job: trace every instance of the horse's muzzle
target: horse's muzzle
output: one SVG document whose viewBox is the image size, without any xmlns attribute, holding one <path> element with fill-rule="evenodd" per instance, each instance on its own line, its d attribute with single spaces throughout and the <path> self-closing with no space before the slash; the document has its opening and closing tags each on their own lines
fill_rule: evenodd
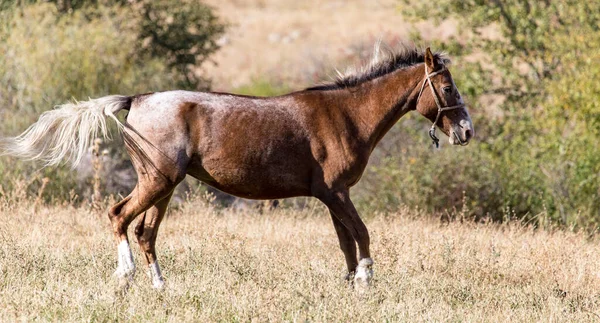
<svg viewBox="0 0 600 323">
<path fill-rule="evenodd" d="M 451 144 L 456 145 L 466 146 L 474 135 L 474 132 L 472 124 L 470 120 L 462 120 L 457 127 L 452 127 L 450 132 L 449 141 Z"/>
</svg>

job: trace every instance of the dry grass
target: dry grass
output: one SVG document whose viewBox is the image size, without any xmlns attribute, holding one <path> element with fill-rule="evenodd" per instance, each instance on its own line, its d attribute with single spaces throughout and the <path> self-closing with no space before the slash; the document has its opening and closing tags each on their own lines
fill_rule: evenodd
<svg viewBox="0 0 600 323">
<path fill-rule="evenodd" d="M 536 231 L 516 225 L 441 224 L 404 210 L 390 217 L 373 216 L 366 221 L 371 232 L 376 278 L 374 285 L 368 293 L 361 296 L 352 291 L 342 280 L 344 262 L 328 215 L 321 206 L 303 211 L 283 209 L 261 213 L 256 211 L 237 212 L 217 210 L 200 201 L 184 203 L 178 210 L 172 210 L 161 228 L 158 245 L 159 257 L 167 282 L 166 289 L 159 294 L 151 289 L 149 279 L 141 269 L 128 293 L 120 293 L 111 275 L 116 265 L 116 251 L 104 213 L 68 206 L 36 207 L 28 205 L 0 210 L 0 321 L 105 321 L 122 320 L 145 321 L 258 321 L 356 321 L 590 321 L 600 319 L 600 284 L 597 272 L 600 250 L 596 242 L 574 233 Z M 141 264 L 138 247 L 133 244 L 137 265 Z"/>
<path fill-rule="evenodd" d="M 349 60 L 353 62 L 365 46 L 371 47 L 379 38 L 392 43 L 409 40 L 410 26 L 401 15 L 401 9 L 397 0 L 307 0 L 303 1 L 289 0 L 206 0 L 205 2 L 217 9 L 217 14 L 230 24 L 222 41 L 223 47 L 211 58 L 218 64 L 214 67 L 207 63 L 206 69 L 214 81 L 213 89 L 227 91 L 255 81 L 266 79 L 273 82 L 283 82 L 288 86 L 295 88 L 309 85 L 326 80 L 328 74 L 335 75 L 334 68 L 344 69 Z M 418 30 L 425 39 L 444 39 L 456 31 L 455 23 L 446 22 L 441 26 L 437 27 L 432 24 L 418 24 Z"/>
</svg>

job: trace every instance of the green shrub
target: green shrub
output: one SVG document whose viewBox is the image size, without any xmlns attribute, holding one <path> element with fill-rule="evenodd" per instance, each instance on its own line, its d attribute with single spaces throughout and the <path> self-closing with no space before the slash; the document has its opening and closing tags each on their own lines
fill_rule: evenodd
<svg viewBox="0 0 600 323">
<path fill-rule="evenodd" d="M 28 5 L 14 4 L 1 8 L 0 37 L 0 136 L 16 135 L 37 120 L 41 112 L 51 109 L 55 105 L 74 99 L 81 100 L 112 94 L 132 94 L 181 88 L 188 89 L 204 89 L 209 85 L 209 80 L 196 72 L 209 55 L 216 50 L 215 40 L 223 31 L 224 26 L 218 22 L 208 7 L 197 2 L 187 7 L 173 1 L 132 2 L 130 6 L 121 6 L 119 1 L 93 2 L 70 1 L 73 7 L 65 9 L 65 1 L 59 1 L 55 4 L 31 1 Z M 30 191 L 36 195 L 43 177 L 50 177 L 45 196 L 66 199 L 74 194 L 85 195 L 84 185 L 76 185 L 88 179 L 73 176 L 74 172 L 66 167 L 39 170 L 40 166 L 29 162 L 19 162 L 3 156 L 0 160 L 0 180 L 5 190 L 10 189 L 12 180 L 22 177 L 31 179 Z M 129 162 L 121 146 L 121 140 L 117 139 L 104 148 L 110 149 L 110 158 L 116 160 L 119 168 L 128 167 Z M 172 9 L 179 23 L 155 23 L 152 19 L 154 10 Z M 181 67 L 180 56 L 185 56 L 185 67 Z M 170 40 L 168 46 L 161 45 L 166 37 Z M 146 15 L 139 16 L 138 12 L 142 7 Z M 152 32 L 160 33 L 156 37 L 146 34 Z"/>
<path fill-rule="evenodd" d="M 400 204 L 441 211 L 446 208 L 459 210 L 467 209 L 469 216 L 502 219 L 509 214 L 537 224 L 542 218 L 563 226 L 595 229 L 600 221 L 599 145 L 597 139 L 600 128 L 600 86 L 597 80 L 600 75 L 598 48 L 600 44 L 600 4 L 596 2 L 562 1 L 508 1 L 494 2 L 445 0 L 417 3 L 404 0 L 400 12 L 416 21 L 429 18 L 438 21 L 454 18 L 460 29 L 454 38 L 435 41 L 434 47 L 448 50 L 455 61 L 452 71 L 459 88 L 470 103 L 476 131 L 475 142 L 465 148 L 443 147 L 442 151 L 424 150 L 425 127 L 409 120 L 403 120 L 397 127 L 407 138 L 392 134 L 382 144 L 391 146 L 374 156 L 372 169 L 362 189 L 379 192 L 378 196 L 369 198 L 361 195 L 363 204 L 370 208 L 392 208 Z M 494 95 L 503 98 L 497 107 L 481 107 L 476 104 L 484 95 Z M 496 30 L 500 37 L 487 37 L 483 29 Z M 419 135 L 408 130 L 412 128 L 419 128 Z"/>
<path fill-rule="evenodd" d="M 244 95 L 259 96 L 264 97 L 281 95 L 287 93 L 291 91 L 288 87 L 278 82 L 265 79 L 254 79 L 251 83 L 235 88 L 232 92 L 237 94 Z"/>
</svg>

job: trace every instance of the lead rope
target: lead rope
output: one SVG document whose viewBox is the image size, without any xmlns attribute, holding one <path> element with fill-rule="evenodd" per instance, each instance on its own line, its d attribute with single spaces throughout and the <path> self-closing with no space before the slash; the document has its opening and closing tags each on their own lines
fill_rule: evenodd
<svg viewBox="0 0 600 323">
<path fill-rule="evenodd" d="M 430 78 L 444 71 L 445 67 L 433 73 L 429 74 L 427 65 L 425 63 L 425 78 L 421 87 L 417 101 L 417 105 L 419 100 L 424 89 L 426 83 L 428 83 L 435 101 L 438 111 L 435 119 L 428 133 L 434 144 L 439 149 L 439 138 L 435 135 L 436 129 L 436 125 L 442 112 L 458 108 L 464 107 L 464 104 L 457 105 L 448 107 L 442 107 L 434 87 Z"/>
</svg>

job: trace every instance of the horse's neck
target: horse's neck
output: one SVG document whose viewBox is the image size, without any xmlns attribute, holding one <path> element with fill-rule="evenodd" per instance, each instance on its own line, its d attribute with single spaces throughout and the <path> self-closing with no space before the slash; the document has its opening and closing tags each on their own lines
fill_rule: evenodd
<svg viewBox="0 0 600 323">
<path fill-rule="evenodd" d="M 354 88 L 344 90 L 343 96 L 346 102 L 343 106 L 359 131 L 360 140 L 367 144 L 372 150 L 381 139 L 402 116 L 416 107 L 419 85 L 423 78 L 424 72 L 423 64 L 416 66 L 400 69 L 370 81 L 365 82 Z"/>
</svg>

